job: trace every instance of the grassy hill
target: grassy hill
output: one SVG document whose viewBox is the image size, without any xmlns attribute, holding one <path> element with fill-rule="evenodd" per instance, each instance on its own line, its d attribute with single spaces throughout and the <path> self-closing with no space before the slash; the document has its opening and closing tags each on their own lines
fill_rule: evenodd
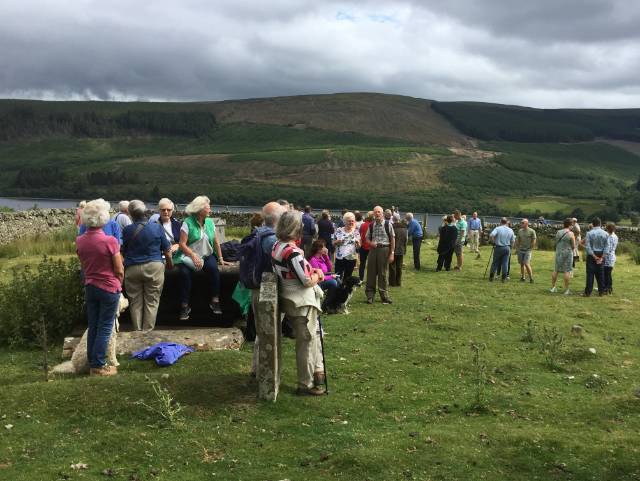
<svg viewBox="0 0 640 481">
<path fill-rule="evenodd" d="M 256 401 L 257 383 L 249 377 L 253 349 L 193 353 L 169 368 L 120 356 L 119 374 L 115 378 L 57 377 L 51 382 L 42 381 L 41 352 L 2 346 L 0 350 L 0 417 L 0 478 L 15 481 L 67 479 L 168 480 L 419 480 L 568 480 L 631 481 L 640 478 L 638 435 L 640 428 L 637 367 L 640 362 L 640 327 L 638 323 L 640 270 L 626 254 L 619 256 L 614 272 L 615 296 L 584 298 L 575 293 L 585 285 L 583 262 L 571 282 L 572 296 L 548 293 L 553 253 L 535 250 L 533 259 L 537 283 L 519 283 L 513 270 L 511 283 L 490 283 L 482 278 L 490 251 L 483 246 L 481 260 L 468 256 L 463 272 L 433 272 L 436 260 L 433 240 L 422 247 L 423 264 L 431 269 L 405 271 L 402 288 L 391 288 L 393 305 L 367 305 L 361 289 L 353 297 L 351 314 L 323 317 L 330 395 L 318 399 L 296 397 L 294 342 L 284 339 L 282 389 L 276 404 Z M 148 380 L 158 381 L 183 408 L 176 424 L 165 423 L 158 414 L 145 409 L 138 401 L 154 406 L 159 400 Z M 565 338 L 555 351 L 548 346 L 555 328 Z M 571 336 L 571 326 L 579 322 L 584 328 L 584 336 Z M 53 346 L 50 362 L 58 362 L 61 346 Z M 472 345 L 483 347 L 478 362 L 474 363 Z M 86 464 L 86 469 L 71 469 L 77 463 Z"/>
<path fill-rule="evenodd" d="M 177 201 L 187 201 L 198 193 L 206 193 L 217 203 L 258 204 L 270 198 L 284 197 L 295 202 L 334 207 L 366 208 L 379 202 L 419 211 L 448 211 L 455 207 L 489 213 L 564 214 L 580 208 L 585 214 L 610 208 L 623 212 L 634 209 L 633 184 L 640 173 L 639 143 L 631 141 L 638 110 L 602 111 L 548 111 L 486 104 L 446 103 L 391 95 L 371 94 L 338 94 L 212 102 L 186 103 L 0 101 L 0 156 L 0 195 L 85 198 L 100 196 L 112 198 L 141 197 L 152 202 L 165 195 Z M 504 140 L 515 136 L 519 142 Z M 521 135 L 530 134 L 524 143 Z"/>
</svg>

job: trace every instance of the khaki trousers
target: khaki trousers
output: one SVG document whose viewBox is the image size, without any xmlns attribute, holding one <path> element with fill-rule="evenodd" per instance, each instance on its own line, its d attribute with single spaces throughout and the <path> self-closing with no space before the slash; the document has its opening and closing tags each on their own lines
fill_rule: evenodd
<svg viewBox="0 0 640 481">
<path fill-rule="evenodd" d="M 469 233 L 469 240 L 470 248 L 472 252 L 477 253 L 479 252 L 479 230 L 471 230 Z"/>
<path fill-rule="evenodd" d="M 389 253 L 389 246 L 370 249 L 368 257 L 367 267 L 366 295 L 368 299 L 373 299 L 376 291 L 376 282 L 381 299 L 384 300 L 388 298 L 388 273 L 389 265 L 388 261 Z"/>
<path fill-rule="evenodd" d="M 163 262 L 149 262 L 148 263 L 128 266 L 125 271 L 125 283 L 126 293 L 129 300 L 129 306 L 130 314 L 134 330 L 150 330 L 154 328 L 161 294 L 164 281 L 164 273 L 165 267 Z"/>
<path fill-rule="evenodd" d="M 297 378 L 298 386 L 302 388 L 309 388 L 313 387 L 313 376 L 315 372 L 323 372 L 323 367 L 321 347 L 318 329 L 318 311 L 312 307 L 309 312 L 308 316 L 303 316 L 289 317 L 294 329 L 297 373 Z"/>
</svg>

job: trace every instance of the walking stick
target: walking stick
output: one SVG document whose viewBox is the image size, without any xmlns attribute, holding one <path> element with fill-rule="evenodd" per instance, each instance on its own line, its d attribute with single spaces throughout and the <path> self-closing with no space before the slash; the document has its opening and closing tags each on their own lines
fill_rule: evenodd
<svg viewBox="0 0 640 481">
<path fill-rule="evenodd" d="M 495 245 L 493 245 L 490 254 L 487 265 L 484 272 L 483 279 L 485 279 L 487 274 L 487 272 L 491 263 L 492 258 L 494 253 L 495 247 Z"/>
<path fill-rule="evenodd" d="M 328 381 L 326 364 L 324 344 L 323 333 L 323 328 L 321 318 L 322 317 L 318 316 L 318 321 L 320 333 L 321 350 L 322 356 L 324 373 L 325 389 L 325 394 L 327 395 L 329 394 Z"/>
</svg>

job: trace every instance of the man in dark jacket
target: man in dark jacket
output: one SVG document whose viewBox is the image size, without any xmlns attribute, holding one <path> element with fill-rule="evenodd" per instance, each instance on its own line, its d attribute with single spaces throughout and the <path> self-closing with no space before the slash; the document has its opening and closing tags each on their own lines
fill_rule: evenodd
<svg viewBox="0 0 640 481">
<path fill-rule="evenodd" d="M 447 215 L 443 225 L 439 230 L 439 240 L 437 248 L 438 256 L 436 271 L 441 271 L 443 266 L 447 272 L 450 270 L 452 258 L 454 251 L 458 234 L 457 228 L 453 225 L 454 219 L 452 215 Z"/>
</svg>

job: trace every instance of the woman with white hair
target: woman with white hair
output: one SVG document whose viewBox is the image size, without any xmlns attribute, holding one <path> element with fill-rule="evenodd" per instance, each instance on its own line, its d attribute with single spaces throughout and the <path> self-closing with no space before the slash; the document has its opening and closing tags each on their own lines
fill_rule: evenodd
<svg viewBox="0 0 640 481">
<path fill-rule="evenodd" d="M 81 214 L 82 222 L 88 230 L 76 239 L 77 253 L 83 269 L 85 289 L 85 299 L 88 322 L 87 353 L 91 375 L 109 376 L 117 374 L 117 368 L 106 364 L 106 353 L 119 301 L 124 271 L 118 240 L 111 236 L 106 235 L 102 228 L 109 220 L 109 203 L 100 198 L 87 203 Z"/>
<path fill-rule="evenodd" d="M 171 254 L 175 253 L 179 247 L 179 243 L 181 224 L 173 215 L 175 207 L 174 203 L 169 198 L 162 198 L 158 203 L 158 210 L 159 214 L 155 214 L 150 218 L 149 222 L 156 222 L 161 225 L 164 230 L 167 239 L 171 245 Z"/>
<path fill-rule="evenodd" d="M 179 320 L 188 320 L 191 309 L 189 304 L 191 290 L 192 272 L 203 270 L 207 275 L 211 291 L 211 298 L 209 306 L 215 315 L 222 315 L 219 296 L 220 288 L 220 280 L 218 264 L 225 265 L 219 242 L 215 235 L 215 226 L 213 220 L 208 216 L 211 212 L 210 199 L 205 196 L 197 196 L 185 209 L 186 217 L 181 228 L 179 242 L 179 248 L 174 255 L 173 263 L 178 266 L 181 278 L 180 289 L 180 299 L 181 307 Z"/>
<path fill-rule="evenodd" d="M 356 225 L 355 215 L 351 212 L 346 212 L 343 216 L 344 226 L 337 229 L 333 237 L 333 244 L 336 248 L 336 253 L 335 270 L 337 275 L 340 275 L 343 280 L 353 275 L 353 271 L 355 267 L 359 249 L 361 242 L 361 237 Z"/>
<path fill-rule="evenodd" d="M 163 228 L 157 223 L 147 222 L 145 217 L 146 209 L 144 202 L 137 200 L 131 200 L 128 209 L 133 223 L 123 229 L 123 247 L 126 287 L 126 293 L 129 300 L 129 309 L 134 330 L 152 330 L 155 326 L 156 318 L 164 281 L 165 266 L 163 260 L 163 254 L 168 268 L 172 268 L 171 245 L 167 239 Z"/>
<path fill-rule="evenodd" d="M 318 330 L 318 317 L 321 311 L 322 291 L 317 284 L 325 279 L 321 269 L 314 269 L 305 258 L 303 250 L 296 246 L 296 241 L 302 237 L 303 228 L 301 212 L 295 211 L 287 211 L 282 214 L 276 228 L 276 240 L 272 252 L 272 261 L 275 272 L 280 279 L 280 293 L 281 309 L 294 326 L 296 345 L 296 355 L 298 394 L 323 395 L 325 382 Z"/>
</svg>

